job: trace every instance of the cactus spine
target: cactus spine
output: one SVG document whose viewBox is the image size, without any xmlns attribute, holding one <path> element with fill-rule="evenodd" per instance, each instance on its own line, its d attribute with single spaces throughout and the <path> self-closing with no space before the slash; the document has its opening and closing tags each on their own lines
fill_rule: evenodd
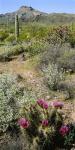
<svg viewBox="0 0 75 150">
<path fill-rule="evenodd" d="M 15 36 L 16 40 L 18 40 L 19 34 L 19 21 L 18 16 L 19 15 L 15 14 Z"/>
</svg>

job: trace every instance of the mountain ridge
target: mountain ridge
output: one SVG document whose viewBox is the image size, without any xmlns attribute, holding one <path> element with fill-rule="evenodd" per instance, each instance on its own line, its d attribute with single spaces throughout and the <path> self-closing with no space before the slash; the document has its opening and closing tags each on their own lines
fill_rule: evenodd
<svg viewBox="0 0 75 150">
<path fill-rule="evenodd" d="M 16 12 L 18 15 L 20 20 L 24 22 L 33 22 L 33 21 L 45 23 L 49 23 L 53 24 L 57 23 L 55 24 L 60 23 L 68 23 L 75 22 L 75 14 L 63 13 L 48 13 L 42 12 L 38 10 L 37 10 L 30 6 L 31 7 L 26 6 L 22 6 L 16 11 L 3 14 L 0 14 L 0 22 L 2 23 L 6 22 L 7 18 L 10 22 L 14 22 L 15 14 Z"/>
</svg>

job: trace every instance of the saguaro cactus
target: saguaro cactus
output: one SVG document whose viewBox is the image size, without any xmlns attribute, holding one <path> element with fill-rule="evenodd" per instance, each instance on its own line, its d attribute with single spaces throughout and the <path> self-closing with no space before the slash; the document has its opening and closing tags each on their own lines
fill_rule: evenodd
<svg viewBox="0 0 75 150">
<path fill-rule="evenodd" d="M 7 23 L 6 21 L 7 25 L 6 23 L 7 27 L 7 30 L 9 30 L 9 17 L 7 15 Z"/>
<path fill-rule="evenodd" d="M 72 32 L 74 28 L 74 23 L 72 21 Z"/>
<path fill-rule="evenodd" d="M 18 16 L 19 15 L 15 14 L 15 35 L 16 41 L 18 39 L 19 35 L 19 21 Z"/>
</svg>

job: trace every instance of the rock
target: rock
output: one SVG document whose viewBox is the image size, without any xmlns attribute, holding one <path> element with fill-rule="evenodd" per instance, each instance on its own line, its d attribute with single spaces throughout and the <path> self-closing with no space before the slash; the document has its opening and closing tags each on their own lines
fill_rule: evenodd
<svg viewBox="0 0 75 150">
<path fill-rule="evenodd" d="M 20 61 L 25 61 L 26 60 L 25 55 L 26 54 L 21 54 L 18 59 Z"/>
</svg>

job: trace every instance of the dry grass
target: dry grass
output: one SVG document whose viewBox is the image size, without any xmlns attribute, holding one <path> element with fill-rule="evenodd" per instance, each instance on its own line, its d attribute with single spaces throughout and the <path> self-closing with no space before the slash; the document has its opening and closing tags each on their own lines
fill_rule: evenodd
<svg viewBox="0 0 75 150">
<path fill-rule="evenodd" d="M 0 66 L 0 72 L 7 72 L 11 73 L 9 72 L 13 73 L 22 74 L 22 75 L 30 71 L 34 73 L 32 74 L 38 74 L 37 67 L 37 65 L 39 61 L 39 57 L 35 57 L 35 58 L 30 59 L 26 61 L 20 61 L 17 59 L 11 60 L 13 61 L 8 62 L 4 63 L 6 62 L 2 63 L 1 61 Z"/>
</svg>

